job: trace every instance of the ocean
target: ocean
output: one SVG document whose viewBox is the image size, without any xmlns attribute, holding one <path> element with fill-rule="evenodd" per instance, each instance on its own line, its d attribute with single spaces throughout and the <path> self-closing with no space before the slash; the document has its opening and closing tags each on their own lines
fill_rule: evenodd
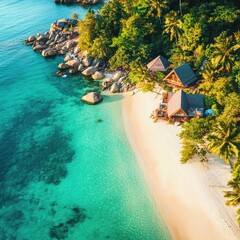
<svg viewBox="0 0 240 240">
<path fill-rule="evenodd" d="M 134 155 L 130 147 L 125 134 L 122 120 L 121 95 L 105 96 L 103 102 L 96 106 L 86 105 L 81 101 L 81 97 L 90 90 L 98 88 L 100 83 L 86 79 L 79 75 L 70 76 L 63 78 L 55 76 L 58 64 L 63 61 L 63 57 L 44 59 L 41 54 L 33 51 L 31 47 L 21 44 L 28 36 L 49 30 L 50 24 L 54 21 L 61 18 L 70 18 L 72 13 L 76 12 L 82 20 L 88 9 L 76 5 L 70 6 L 56 5 L 53 0 L 0 0 L 0 7 L 0 159 L 0 240 L 39 240 L 58 239 L 81 240 L 103 239 L 124 240 L 160 240 L 171 239 L 168 229 L 158 214 Z M 100 118 L 101 122 L 96 121 Z"/>
</svg>

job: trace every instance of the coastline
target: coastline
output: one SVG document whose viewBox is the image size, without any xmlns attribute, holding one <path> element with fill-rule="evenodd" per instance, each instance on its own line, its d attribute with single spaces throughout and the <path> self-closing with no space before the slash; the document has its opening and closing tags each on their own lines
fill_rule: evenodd
<svg viewBox="0 0 240 240">
<path fill-rule="evenodd" d="M 169 125 L 163 122 L 155 123 L 149 117 L 153 109 L 159 102 L 159 97 L 152 93 L 145 94 L 138 92 L 132 96 L 128 93 L 124 95 L 122 110 L 125 131 L 129 142 L 135 154 L 156 205 L 170 231 L 173 239 L 188 240 L 230 240 L 239 239 L 240 233 L 235 215 L 235 209 L 225 205 L 225 200 L 223 196 L 223 191 L 227 189 L 227 182 L 231 176 L 229 167 L 218 159 L 210 158 L 209 163 L 202 163 L 193 160 L 184 165 L 180 163 L 180 142 L 177 135 L 180 131 L 180 127 Z"/>
</svg>

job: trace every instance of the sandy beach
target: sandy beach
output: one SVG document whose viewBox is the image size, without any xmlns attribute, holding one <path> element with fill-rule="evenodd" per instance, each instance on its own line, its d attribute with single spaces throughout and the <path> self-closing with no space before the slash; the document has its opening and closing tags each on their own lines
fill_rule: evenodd
<svg viewBox="0 0 240 240">
<path fill-rule="evenodd" d="M 130 144 L 134 151 L 151 193 L 162 217 L 166 223 L 173 238 L 179 240 L 231 240 L 240 239 L 240 230 L 237 223 L 235 215 L 236 209 L 225 206 L 225 200 L 223 196 L 223 191 L 228 189 L 227 182 L 231 178 L 230 169 L 222 160 L 211 157 L 208 163 L 201 163 L 196 160 L 192 160 L 185 164 L 180 164 L 180 141 L 177 135 L 182 129 L 178 126 L 169 125 L 165 122 L 153 123 L 153 120 L 149 118 L 152 112 L 158 105 L 160 101 L 160 96 L 153 93 L 143 93 L 139 92 L 131 96 L 131 92 L 126 94 L 123 101 L 123 118 L 125 130 Z"/>
</svg>

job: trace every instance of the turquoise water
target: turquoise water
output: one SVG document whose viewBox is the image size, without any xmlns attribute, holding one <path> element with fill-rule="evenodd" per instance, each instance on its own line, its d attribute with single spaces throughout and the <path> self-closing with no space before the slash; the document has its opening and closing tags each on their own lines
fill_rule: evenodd
<svg viewBox="0 0 240 240">
<path fill-rule="evenodd" d="M 139 169 L 134 155 L 128 144 L 123 128 L 121 113 L 121 96 L 106 96 L 101 104 L 94 106 L 85 105 L 80 100 L 82 95 L 87 91 L 98 86 L 98 82 L 92 82 L 79 76 L 73 76 L 66 78 L 59 78 L 54 75 L 58 63 L 62 61 L 61 57 L 45 60 L 39 54 L 32 51 L 31 47 L 27 47 L 21 44 L 25 38 L 32 34 L 46 31 L 52 22 L 59 18 L 70 17 L 72 12 L 77 12 L 82 19 L 87 10 L 78 6 L 65 6 L 55 5 L 54 1 L 48 0 L 35 1 L 31 0 L 0 0 L 0 9 L 0 125 L 0 240 L 38 240 L 59 239 L 80 240 L 103 239 L 125 240 L 129 239 L 140 240 L 171 239 L 165 225 L 157 214 L 142 175 Z M 102 119 L 102 123 L 96 123 L 98 118 Z"/>
</svg>

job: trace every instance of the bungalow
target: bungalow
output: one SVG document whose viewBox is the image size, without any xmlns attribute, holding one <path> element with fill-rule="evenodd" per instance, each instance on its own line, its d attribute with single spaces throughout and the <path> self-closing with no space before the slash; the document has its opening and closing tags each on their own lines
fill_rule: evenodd
<svg viewBox="0 0 240 240">
<path fill-rule="evenodd" d="M 147 68 L 151 71 L 155 71 L 166 72 L 166 71 L 170 64 L 167 59 L 166 59 L 160 55 L 147 64 Z"/>
<path fill-rule="evenodd" d="M 174 93 L 168 93 L 167 99 L 166 103 L 164 103 L 160 104 L 160 108 L 157 111 L 157 115 L 159 119 L 163 119 L 167 120 L 168 119 L 181 122 L 187 120 L 192 117 L 201 117 L 203 116 L 204 108 L 204 95 L 200 94 L 188 94 L 182 90 L 180 90 Z"/>
<path fill-rule="evenodd" d="M 163 80 L 167 82 L 165 83 L 169 86 L 172 86 L 182 88 L 186 88 L 193 84 L 195 81 L 196 83 L 197 78 L 196 74 L 193 71 L 191 67 L 188 63 L 185 63 L 173 69 Z"/>
</svg>

